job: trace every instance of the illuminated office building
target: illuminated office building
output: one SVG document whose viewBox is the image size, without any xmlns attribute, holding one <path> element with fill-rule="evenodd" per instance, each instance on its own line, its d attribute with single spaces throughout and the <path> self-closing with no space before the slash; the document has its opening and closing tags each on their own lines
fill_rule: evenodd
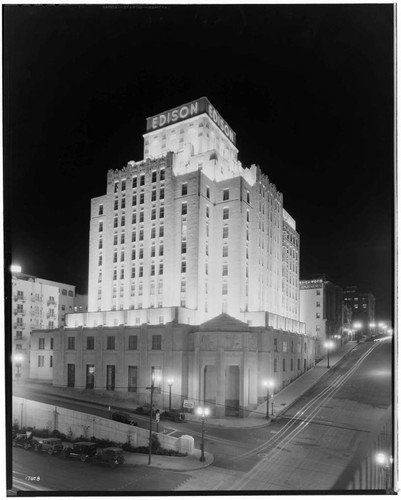
<svg viewBox="0 0 401 500">
<path fill-rule="evenodd" d="M 295 221 L 284 208 L 282 195 L 257 165 L 244 169 L 239 161 L 235 133 L 207 99 L 203 98 L 148 118 L 144 142 L 144 160 L 130 162 L 122 169 L 108 171 L 106 194 L 91 200 L 89 262 L 88 311 L 67 315 L 67 328 L 61 330 L 58 345 L 59 363 L 65 368 L 57 373 L 54 384 L 78 387 L 90 387 L 141 393 L 141 387 L 147 387 L 152 368 L 166 376 L 175 372 L 177 394 L 195 401 L 215 402 L 217 415 L 223 407 L 250 408 L 261 398 L 260 377 L 272 375 L 281 387 L 310 367 L 314 360 L 312 340 L 305 336 L 305 325 L 300 322 L 299 271 L 300 245 Z"/>
</svg>

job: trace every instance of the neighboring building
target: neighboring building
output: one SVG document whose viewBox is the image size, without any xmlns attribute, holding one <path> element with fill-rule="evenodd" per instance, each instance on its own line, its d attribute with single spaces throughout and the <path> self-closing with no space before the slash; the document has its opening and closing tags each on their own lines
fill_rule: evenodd
<svg viewBox="0 0 401 500">
<path fill-rule="evenodd" d="M 64 324 L 62 319 L 63 315 L 62 311 L 72 311 L 73 296 L 75 292 L 75 287 L 25 274 L 20 271 L 12 271 L 12 312 L 14 319 L 12 323 L 12 341 L 13 377 L 28 378 L 52 378 L 52 370 L 50 364 L 50 354 L 42 352 L 44 344 L 40 344 L 40 353 L 31 350 L 31 335 L 33 330 L 50 330 L 55 329 Z M 37 376 L 38 370 L 43 372 L 44 376 Z M 50 342 L 45 350 L 50 347 Z"/>
<path fill-rule="evenodd" d="M 375 298 L 373 294 L 368 292 L 359 292 L 357 286 L 349 286 L 344 289 L 344 304 L 348 306 L 352 309 L 352 322 L 360 322 L 362 325 L 362 331 L 368 331 L 369 324 L 375 321 Z"/>
<path fill-rule="evenodd" d="M 133 392 L 136 380 L 136 398 L 144 400 L 152 369 L 166 377 L 174 376 L 176 393 L 197 403 L 216 401 L 216 415 L 223 415 L 234 406 L 236 415 L 254 406 L 263 393 L 261 376 L 272 376 L 278 389 L 313 365 L 315 355 L 314 339 L 305 335 L 305 325 L 300 322 L 299 259 L 300 244 L 295 221 L 283 208 L 283 196 L 256 165 L 244 169 L 238 160 L 235 134 L 205 97 L 147 119 L 143 161 L 131 162 L 121 170 L 108 171 L 106 194 L 91 200 L 89 260 L 88 311 L 68 314 L 66 326 L 54 337 L 55 385 Z"/>
<path fill-rule="evenodd" d="M 301 321 L 306 324 L 306 331 L 308 335 L 316 337 L 319 344 L 319 349 L 317 349 L 317 356 L 319 357 L 323 354 L 322 343 L 328 338 L 337 335 L 343 336 L 343 319 L 342 296 L 342 289 L 331 281 L 326 275 L 322 275 L 310 280 L 300 280 L 301 309 Z"/>
<path fill-rule="evenodd" d="M 74 300 L 73 312 L 87 312 L 88 308 L 88 295 L 76 294 Z"/>
</svg>

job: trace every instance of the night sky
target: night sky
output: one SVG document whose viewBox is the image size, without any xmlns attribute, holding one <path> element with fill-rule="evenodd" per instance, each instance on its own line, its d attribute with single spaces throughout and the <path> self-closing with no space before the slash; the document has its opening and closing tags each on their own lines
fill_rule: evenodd
<svg viewBox="0 0 401 500">
<path fill-rule="evenodd" d="M 4 96 L 4 182 L 6 265 L 12 261 L 21 265 L 26 274 L 77 285 L 77 293 L 87 293 L 90 198 L 105 194 L 108 169 L 120 169 L 129 161 L 142 160 L 146 117 L 206 95 L 237 135 L 239 158 L 245 168 L 258 163 L 284 197 L 284 207 L 295 218 L 301 238 L 301 279 L 324 272 L 340 286 L 355 285 L 376 295 L 376 318 L 391 319 L 393 298 L 394 192 L 393 5 L 351 5 L 89 6 L 3 6 Z"/>
</svg>

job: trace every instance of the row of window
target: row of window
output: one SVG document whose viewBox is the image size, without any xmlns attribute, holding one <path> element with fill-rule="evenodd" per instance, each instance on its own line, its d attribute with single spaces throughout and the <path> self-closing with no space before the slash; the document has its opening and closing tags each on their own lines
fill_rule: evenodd
<svg viewBox="0 0 401 500">
<path fill-rule="evenodd" d="M 45 338 L 39 338 L 38 341 L 38 349 L 43 350 L 41 349 L 45 349 Z M 50 338 L 50 349 L 53 349 L 54 343 L 54 339 L 52 338 Z"/>
<path fill-rule="evenodd" d="M 43 355 L 38 355 L 38 367 L 45 367 L 45 356 Z M 53 366 L 53 358 L 52 354 L 49 358 L 49 367 L 52 368 Z"/>
<path fill-rule="evenodd" d="M 288 342 L 283 340 L 282 343 L 282 352 L 288 352 Z M 274 352 L 278 352 L 278 340 L 276 337 L 274 340 Z M 297 347 L 298 353 L 300 353 L 302 349 L 300 344 L 302 343 L 298 342 Z M 294 341 L 291 341 L 291 352 L 294 353 Z M 304 343 L 304 351 L 306 354 L 307 350 L 307 343 Z"/>
<path fill-rule="evenodd" d="M 132 177 L 132 188 L 134 189 L 140 186 L 145 186 L 145 174 L 139 174 L 139 180 L 137 176 Z M 114 186 L 114 192 L 116 193 L 120 191 L 122 192 L 126 190 L 127 182 L 126 184 L 126 179 L 120 181 L 115 181 Z M 151 172 L 151 183 L 157 183 L 158 172 L 156 170 Z M 159 180 L 164 182 L 165 178 L 165 170 L 160 168 L 159 175 Z"/>
<path fill-rule="evenodd" d="M 278 367 L 279 361 L 276 357 L 274 360 L 274 372 L 277 373 L 278 371 Z M 286 370 L 286 360 L 284 357 L 282 360 L 282 371 L 285 372 Z M 292 357 L 290 360 L 290 371 L 294 371 L 294 360 Z M 297 371 L 301 370 L 301 361 L 298 357 L 297 360 Z M 306 369 L 306 359 L 304 359 L 303 368 L 305 371 Z"/>
<path fill-rule="evenodd" d="M 140 228 L 138 236 L 138 241 L 143 241 L 144 239 L 144 229 Z M 156 237 L 156 226 L 152 226 L 151 231 L 150 238 L 153 239 Z M 164 225 L 159 226 L 159 236 L 160 238 L 164 237 Z M 135 230 L 132 232 L 131 241 L 136 243 L 137 239 L 137 234 Z M 103 240 L 101 236 L 99 240 L 98 247 L 99 249 L 103 249 Z M 121 241 L 124 245 L 125 241 L 125 235 L 121 234 Z M 116 234 L 114 237 L 114 245 L 116 245 L 118 240 L 118 236 Z"/>
<path fill-rule="evenodd" d="M 128 350 L 138 350 L 138 335 L 128 335 L 128 344 L 127 346 Z M 152 350 L 162 350 L 162 336 L 156 334 L 152 336 Z M 106 350 L 115 350 L 116 340 L 116 336 L 106 336 Z M 95 350 L 95 336 L 86 336 L 86 350 Z M 67 337 L 67 350 L 75 350 L 76 342 L 75 343 L 76 337 Z"/>
</svg>

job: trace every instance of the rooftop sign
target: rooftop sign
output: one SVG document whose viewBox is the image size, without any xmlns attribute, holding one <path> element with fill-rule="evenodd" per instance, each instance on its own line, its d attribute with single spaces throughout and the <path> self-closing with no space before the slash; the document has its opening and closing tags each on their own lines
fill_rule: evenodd
<svg viewBox="0 0 401 500">
<path fill-rule="evenodd" d="M 310 289 L 322 288 L 323 284 L 323 280 L 321 279 L 317 279 L 319 280 L 303 280 L 299 282 L 301 290 Z"/>
<path fill-rule="evenodd" d="M 236 140 L 236 135 L 206 97 L 202 97 L 189 103 L 185 104 L 151 117 L 147 117 L 147 124 L 146 128 L 147 132 L 153 131 L 204 113 L 206 113 L 209 117 L 222 131 L 235 146 Z"/>
</svg>

